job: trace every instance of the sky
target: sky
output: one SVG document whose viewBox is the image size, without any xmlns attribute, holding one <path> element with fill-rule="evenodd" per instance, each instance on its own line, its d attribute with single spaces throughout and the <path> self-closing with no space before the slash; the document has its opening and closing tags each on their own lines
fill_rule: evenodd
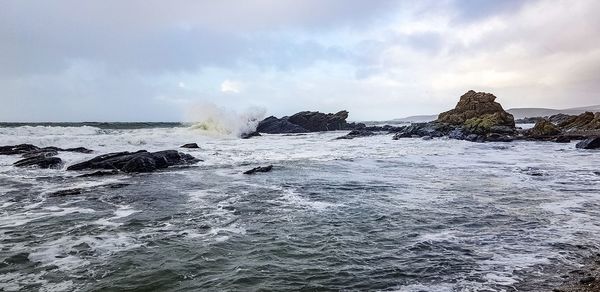
<svg viewBox="0 0 600 292">
<path fill-rule="evenodd" d="M 600 16 L 600 0 L 561 1 L 557 0 L 423 0 L 419 1 L 311 0 L 170 0 L 89 0 L 0 0 L 0 121 L 183 121 L 191 109 L 206 104 L 237 112 L 260 108 L 269 115 L 282 116 L 305 110 L 336 112 L 346 108 L 350 113 L 350 120 L 385 120 L 420 114 L 434 114 L 454 107 L 460 96 L 470 89 L 494 93 L 505 108 L 520 107 L 564 108 L 600 104 Z"/>
</svg>

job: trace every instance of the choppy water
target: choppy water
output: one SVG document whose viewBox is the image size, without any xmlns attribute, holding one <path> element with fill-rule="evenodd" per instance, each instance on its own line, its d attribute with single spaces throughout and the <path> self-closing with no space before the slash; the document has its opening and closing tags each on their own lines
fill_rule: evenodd
<svg viewBox="0 0 600 292">
<path fill-rule="evenodd" d="M 34 127 L 0 128 L 0 144 L 31 143 L 41 146 L 75 147 L 82 146 L 96 150 L 94 154 L 60 153 L 68 165 L 107 152 L 144 149 L 151 150 L 175 149 L 183 143 L 198 142 L 200 150 L 182 150 L 204 160 L 195 167 L 177 168 L 151 174 L 94 178 L 75 178 L 76 174 L 62 170 L 17 169 L 11 165 L 18 157 L 0 155 L 0 290 L 10 291 L 154 291 L 353 290 L 434 291 L 545 291 L 561 279 L 555 271 L 576 265 L 582 250 L 593 250 L 599 246 L 600 216 L 600 151 L 577 151 L 572 144 L 521 142 L 505 144 L 481 144 L 450 140 L 391 139 L 389 135 L 350 140 L 331 140 L 345 133 L 324 133 L 295 136 L 270 135 L 248 140 L 212 136 L 185 128 L 149 129 L 104 129 L 85 127 Z M 88 188 L 82 195 L 49 197 L 49 192 L 76 187 Z M 245 169 L 273 163 L 273 172 L 249 176 L 241 174 Z"/>
</svg>

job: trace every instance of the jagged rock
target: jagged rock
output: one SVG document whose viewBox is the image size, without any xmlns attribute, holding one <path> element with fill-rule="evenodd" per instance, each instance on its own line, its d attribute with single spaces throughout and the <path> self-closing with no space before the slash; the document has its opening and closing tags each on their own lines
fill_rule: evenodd
<svg viewBox="0 0 600 292">
<path fill-rule="evenodd" d="M 257 132 L 264 133 L 272 134 L 291 133 L 305 133 L 310 131 L 298 125 L 294 124 L 289 121 L 287 117 L 282 117 L 284 118 L 279 119 L 273 116 L 271 116 L 266 118 L 258 124 L 257 128 Z"/>
<path fill-rule="evenodd" d="M 463 125 L 469 132 L 482 134 L 492 132 L 492 127 L 502 126 L 515 130 L 515 124 L 514 117 L 505 111 L 499 103 L 495 102 L 496 96 L 489 93 L 477 92 L 470 90 L 462 96 L 454 109 L 440 114 L 437 120 L 440 123 L 446 123 L 452 125 Z"/>
<path fill-rule="evenodd" d="M 59 168 L 62 164 L 62 160 L 57 157 L 47 156 L 43 153 L 36 156 L 26 158 L 13 163 L 14 166 L 19 167 L 34 167 L 36 166 L 40 168 Z"/>
<path fill-rule="evenodd" d="M 38 150 L 40 148 L 39 147 L 29 144 L 18 144 L 20 145 L 4 146 L 0 146 L 0 155 L 8 155 L 23 154 L 32 151 Z"/>
<path fill-rule="evenodd" d="M 261 134 L 257 131 L 252 131 L 254 132 L 246 133 L 242 133 L 241 135 L 241 139 L 248 139 L 254 137 L 261 136 Z"/>
<path fill-rule="evenodd" d="M 528 131 L 528 134 L 532 136 L 536 136 L 540 137 L 547 136 L 553 136 L 561 134 L 561 130 L 556 126 L 548 120 L 544 119 L 542 119 L 537 122 L 533 128 Z"/>
<path fill-rule="evenodd" d="M 181 146 L 180 147 L 180 148 L 184 148 L 195 149 L 200 148 L 197 143 L 188 143 L 186 144 L 185 144 Z"/>
<path fill-rule="evenodd" d="M 150 172 L 176 165 L 193 164 L 201 160 L 195 158 L 191 155 L 171 150 L 162 151 L 151 153 L 144 150 L 134 152 L 123 152 L 104 154 L 87 161 L 69 166 L 67 170 L 105 169 L 115 169 L 130 173 L 135 172 Z"/>
<path fill-rule="evenodd" d="M 272 170 L 273 166 L 274 165 L 267 165 L 269 166 L 261 167 L 257 167 L 250 170 L 244 172 L 243 174 L 254 174 L 258 172 L 268 172 Z"/>
<path fill-rule="evenodd" d="M 534 124 L 538 122 L 539 120 L 544 119 L 541 117 L 525 117 L 527 118 L 523 118 L 515 120 L 515 123 L 518 124 Z"/>
<path fill-rule="evenodd" d="M 595 113 L 589 112 L 585 112 L 580 115 L 576 116 L 572 116 L 564 121 L 558 124 L 558 127 L 565 131 L 583 131 L 596 130 L 600 130 L 600 112 Z"/>
<path fill-rule="evenodd" d="M 352 130 L 351 132 L 343 136 L 338 137 L 335 139 L 352 139 L 360 137 L 366 137 L 375 135 L 375 133 L 371 131 L 367 130 Z"/>
<path fill-rule="evenodd" d="M 560 114 L 553 115 L 549 117 L 548 118 L 549 121 L 556 125 L 558 125 L 569 120 L 570 119 L 576 116 L 566 114 L 558 113 Z"/>
<path fill-rule="evenodd" d="M 589 138 L 580 142 L 576 144 L 576 148 L 583 149 L 599 149 L 600 147 L 600 137 L 592 137 L 594 138 Z"/>
<path fill-rule="evenodd" d="M 300 126 L 306 129 L 311 132 L 327 131 L 338 130 L 344 130 L 348 129 L 346 120 L 349 113 L 344 110 L 334 114 L 326 114 L 318 112 L 303 111 L 295 114 L 289 117 L 288 121 L 292 123 Z"/>
</svg>

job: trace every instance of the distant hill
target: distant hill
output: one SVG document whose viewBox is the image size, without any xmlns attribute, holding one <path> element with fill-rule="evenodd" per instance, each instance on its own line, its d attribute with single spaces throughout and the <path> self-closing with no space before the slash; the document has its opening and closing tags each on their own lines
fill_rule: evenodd
<svg viewBox="0 0 600 292">
<path fill-rule="evenodd" d="M 514 117 L 516 119 L 528 118 L 533 117 L 542 117 L 549 116 L 561 113 L 566 114 L 573 115 L 577 115 L 587 111 L 596 112 L 600 112 L 600 105 L 593 105 L 595 106 L 578 107 L 574 108 L 562 109 L 534 108 L 512 108 L 507 110 L 507 112 L 511 113 Z M 427 122 L 432 121 L 437 119 L 438 115 L 417 115 L 398 119 L 394 119 L 393 121 L 400 122 Z"/>
</svg>

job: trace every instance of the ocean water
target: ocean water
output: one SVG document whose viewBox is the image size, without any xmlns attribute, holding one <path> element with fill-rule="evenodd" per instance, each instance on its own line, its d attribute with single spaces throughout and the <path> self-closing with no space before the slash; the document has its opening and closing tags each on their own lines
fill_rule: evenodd
<svg viewBox="0 0 600 292">
<path fill-rule="evenodd" d="M 23 169 L 12 167 L 18 156 L 0 156 L 0 291 L 247 291 L 294 290 L 317 291 L 548 291 L 561 280 L 560 273 L 577 267 L 583 255 L 600 247 L 600 151 L 575 150 L 574 144 L 537 142 L 489 143 L 482 144 L 443 139 L 410 139 L 392 140 L 390 134 L 349 140 L 333 140 L 346 132 L 315 133 L 302 135 L 267 135 L 247 140 L 201 130 L 196 127 L 140 128 L 22 126 L 0 128 L 0 144 L 32 143 L 39 146 L 86 147 L 95 150 L 93 154 L 59 153 L 66 164 L 62 169 Z M 65 171 L 66 166 L 104 153 L 121 151 L 178 149 L 179 144 L 197 142 L 201 149 L 180 149 L 203 160 L 195 166 L 173 168 L 154 173 L 78 179 L 78 173 Z M 83 194 L 54 198 L 47 194 L 68 188 L 84 188 Z M 245 170 L 267 164 L 275 165 L 272 172 L 243 176 Z"/>
</svg>

